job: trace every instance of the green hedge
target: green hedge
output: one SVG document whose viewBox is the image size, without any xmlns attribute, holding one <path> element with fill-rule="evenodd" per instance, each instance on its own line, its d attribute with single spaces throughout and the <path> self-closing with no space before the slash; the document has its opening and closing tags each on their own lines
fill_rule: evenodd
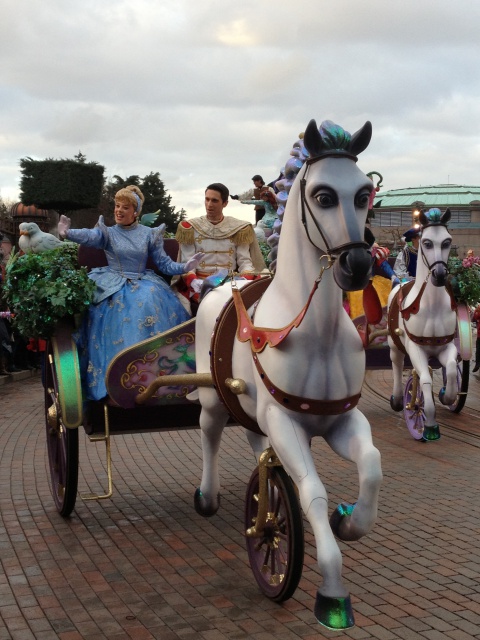
<svg viewBox="0 0 480 640">
<path fill-rule="evenodd" d="M 40 160 L 34 160 L 30 158 L 24 158 L 19 162 L 23 173 L 20 184 L 22 202 L 27 205 L 35 205 L 41 208 L 67 211 L 98 207 L 101 197 L 104 180 L 104 167 L 96 163 L 88 163 L 71 160 L 56 160 L 52 159 Z"/>
</svg>

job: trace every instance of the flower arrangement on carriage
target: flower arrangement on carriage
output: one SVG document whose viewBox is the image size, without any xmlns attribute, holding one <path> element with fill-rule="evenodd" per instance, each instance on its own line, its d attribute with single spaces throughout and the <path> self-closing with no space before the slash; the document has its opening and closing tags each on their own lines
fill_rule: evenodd
<svg viewBox="0 0 480 640">
<path fill-rule="evenodd" d="M 471 307 L 476 307 L 480 302 L 480 257 L 474 256 L 470 256 L 462 259 L 458 257 L 450 257 L 448 261 L 448 267 L 450 275 L 449 279 L 455 298 L 459 301 L 464 302 Z"/>
</svg>

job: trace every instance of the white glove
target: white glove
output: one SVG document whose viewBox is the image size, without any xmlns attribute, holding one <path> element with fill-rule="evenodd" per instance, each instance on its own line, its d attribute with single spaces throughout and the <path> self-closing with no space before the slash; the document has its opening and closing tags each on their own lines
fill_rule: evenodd
<svg viewBox="0 0 480 640">
<path fill-rule="evenodd" d="M 197 253 L 190 259 L 185 263 L 185 273 L 187 273 L 191 271 L 196 271 L 197 268 L 201 260 L 205 257 L 205 253 L 198 252 L 200 253 Z"/>
<path fill-rule="evenodd" d="M 70 228 L 71 224 L 71 220 L 67 217 L 65 215 L 61 215 L 59 220 L 57 229 L 59 237 L 62 239 L 65 239 L 68 231 Z"/>
<path fill-rule="evenodd" d="M 190 287 L 193 293 L 191 295 L 192 297 L 194 293 L 200 293 L 202 286 L 203 286 L 204 280 L 200 279 L 195 279 L 190 283 Z"/>
</svg>

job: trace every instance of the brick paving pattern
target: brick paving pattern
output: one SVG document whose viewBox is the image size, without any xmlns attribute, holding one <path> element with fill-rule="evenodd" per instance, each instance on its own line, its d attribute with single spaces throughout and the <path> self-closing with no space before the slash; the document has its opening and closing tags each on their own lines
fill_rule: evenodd
<svg viewBox="0 0 480 640">
<path fill-rule="evenodd" d="M 221 451 L 222 501 L 218 515 L 203 520 L 193 509 L 193 494 L 201 475 L 200 431 L 194 430 L 112 437 L 114 492 L 112 499 L 86 503 L 79 498 L 71 518 L 63 519 L 57 512 L 50 492 L 44 432 L 43 392 L 38 375 L 0 388 L 0 640 L 126 640 L 130 639 L 193 640 L 313 640 L 318 638 L 398 640 L 465 640 L 480 637 L 480 381 L 472 376 L 466 408 L 458 415 L 436 406 L 443 437 L 438 442 L 420 443 L 410 438 L 401 414 L 392 413 L 388 403 L 391 384 L 391 371 L 368 372 L 360 407 L 371 422 L 375 443 L 381 451 L 384 479 L 380 496 L 378 521 L 372 533 L 357 543 L 342 543 L 345 582 L 351 593 L 357 626 L 347 631 L 334 632 L 317 625 L 313 613 L 315 593 L 321 583 L 310 526 L 306 523 L 306 553 L 302 580 L 293 597 L 282 605 L 271 602 L 260 593 L 249 566 L 242 529 L 245 490 L 254 462 L 242 428 L 226 428 Z M 357 489 L 356 467 L 336 457 L 318 438 L 312 443 L 320 476 L 329 491 L 331 511 L 340 501 L 355 501 Z M 89 443 L 80 429 L 80 492 L 104 492 L 106 485 L 104 445 Z"/>
</svg>

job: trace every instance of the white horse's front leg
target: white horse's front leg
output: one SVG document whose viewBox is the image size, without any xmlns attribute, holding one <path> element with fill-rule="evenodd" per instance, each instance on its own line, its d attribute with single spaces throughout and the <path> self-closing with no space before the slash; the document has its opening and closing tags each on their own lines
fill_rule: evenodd
<svg viewBox="0 0 480 640">
<path fill-rule="evenodd" d="M 457 350 L 454 344 L 450 343 L 442 352 L 438 354 L 438 358 L 442 366 L 445 368 L 447 381 L 446 386 L 440 391 L 439 396 L 440 401 L 445 405 L 450 405 L 454 403 L 456 399 L 458 391 L 457 372 Z"/>
<path fill-rule="evenodd" d="M 203 467 L 201 485 L 196 490 L 194 497 L 194 505 L 196 512 L 205 517 L 213 516 L 218 510 L 220 503 L 220 487 L 218 463 L 221 438 L 224 428 L 228 420 L 228 413 L 219 400 L 214 390 L 200 390 L 200 397 L 202 404 L 202 410 L 200 416 L 201 440 L 202 447 Z"/>
<path fill-rule="evenodd" d="M 380 451 L 373 445 L 370 426 L 366 418 L 357 408 L 340 418 L 329 430 L 325 437 L 327 443 L 342 458 L 355 462 L 358 470 L 359 484 L 359 492 L 358 499 L 355 505 L 339 505 L 331 520 L 332 527 L 341 540 L 358 540 L 372 529 L 377 517 L 378 497 L 382 479 L 381 460 Z"/>
<path fill-rule="evenodd" d="M 323 579 L 323 584 L 319 591 L 323 596 L 330 598 L 345 598 L 348 593 L 342 582 L 342 555 L 329 525 L 328 512 L 328 497 L 324 486 L 320 480 L 316 471 L 310 449 L 310 439 L 300 424 L 276 405 L 270 405 L 267 409 L 265 415 L 268 427 L 269 440 L 286 471 L 295 483 L 299 491 L 301 506 L 312 527 L 315 538 L 317 550 L 317 560 Z"/>
<path fill-rule="evenodd" d="M 269 442 L 267 437 L 249 430 L 246 431 L 248 440 L 253 452 L 258 464 L 260 456 L 269 446 Z"/>
<path fill-rule="evenodd" d="M 389 337 L 390 357 L 392 363 L 393 381 L 393 389 L 390 401 L 391 408 L 395 411 L 401 411 L 403 408 L 403 393 L 402 376 L 404 360 L 404 354 L 398 349 Z"/>
<path fill-rule="evenodd" d="M 428 363 L 428 357 L 424 350 L 410 342 L 408 348 L 408 352 L 413 366 L 418 375 L 420 387 L 423 395 L 423 407 L 425 420 L 422 437 L 424 441 L 436 440 L 440 438 L 439 426 L 436 422 L 436 415 L 435 404 L 433 394 L 433 383 L 431 374 Z"/>
</svg>

